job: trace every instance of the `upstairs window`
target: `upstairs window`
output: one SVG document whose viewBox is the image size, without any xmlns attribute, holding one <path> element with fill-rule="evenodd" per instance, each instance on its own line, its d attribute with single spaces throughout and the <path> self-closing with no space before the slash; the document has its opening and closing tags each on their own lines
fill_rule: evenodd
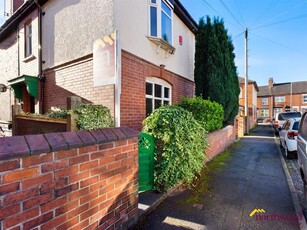
<svg viewBox="0 0 307 230">
<path fill-rule="evenodd" d="M 31 22 L 25 25 L 25 57 L 28 57 L 32 55 L 32 26 Z"/>
<path fill-rule="evenodd" d="M 285 96 L 275 96 L 275 102 L 285 102 Z"/>
<path fill-rule="evenodd" d="M 268 98 L 262 98 L 262 105 L 268 105 Z"/>
<path fill-rule="evenodd" d="M 170 44 L 172 44 L 172 30 L 173 12 L 174 4 L 173 0 L 150 0 L 150 36 L 160 38 L 164 40 Z"/>
<path fill-rule="evenodd" d="M 307 94 L 303 94 L 305 95 L 302 95 L 302 99 L 303 103 L 307 103 Z"/>
</svg>

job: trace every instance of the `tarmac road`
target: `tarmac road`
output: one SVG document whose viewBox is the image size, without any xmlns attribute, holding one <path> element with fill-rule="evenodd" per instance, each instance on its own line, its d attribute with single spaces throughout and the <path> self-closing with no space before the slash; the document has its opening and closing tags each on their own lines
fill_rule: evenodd
<svg viewBox="0 0 307 230">
<path fill-rule="evenodd" d="M 299 229 L 302 222 L 303 214 L 295 211 L 292 197 L 283 168 L 278 146 L 275 142 L 273 131 L 270 125 L 262 125 L 255 128 L 250 135 L 242 138 L 235 144 L 224 154 L 212 160 L 193 190 L 177 190 L 169 195 L 143 222 L 138 225 L 135 229 L 152 229 L 156 230 L 169 229 L 228 229 Z"/>
</svg>

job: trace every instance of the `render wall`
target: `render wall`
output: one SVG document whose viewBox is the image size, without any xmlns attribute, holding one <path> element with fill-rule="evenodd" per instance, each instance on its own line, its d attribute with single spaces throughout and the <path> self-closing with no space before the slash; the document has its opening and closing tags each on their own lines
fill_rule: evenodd
<svg viewBox="0 0 307 230">
<path fill-rule="evenodd" d="M 0 229 L 39 229 L 43 230 L 58 229 L 126 229 L 137 221 L 138 201 L 138 137 L 139 133 L 128 128 L 122 128 L 60 133 L 56 133 L 41 135 L 33 135 L 4 138 L 0 138 Z"/>
<path fill-rule="evenodd" d="M 120 32 L 120 44 L 123 49 L 158 66 L 162 64 L 166 66 L 167 69 L 194 82 L 194 65 L 195 43 L 195 36 L 183 22 L 179 18 L 177 15 L 173 14 L 173 41 L 172 45 L 176 48 L 174 55 L 168 54 L 166 58 L 166 53 L 164 49 L 159 49 L 157 54 L 157 46 L 148 39 L 149 33 L 149 1 L 139 0 L 128 1 L 116 0 L 114 2 L 114 28 Z M 183 44 L 179 45 L 179 38 L 180 34 L 183 38 Z"/>
</svg>

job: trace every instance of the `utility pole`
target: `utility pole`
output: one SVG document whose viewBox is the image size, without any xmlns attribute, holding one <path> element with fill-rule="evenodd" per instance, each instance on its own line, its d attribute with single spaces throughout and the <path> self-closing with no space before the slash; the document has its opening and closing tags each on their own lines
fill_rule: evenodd
<svg viewBox="0 0 307 230">
<path fill-rule="evenodd" d="M 245 100 L 244 117 L 244 134 L 248 134 L 249 133 L 249 129 L 248 114 L 249 113 L 248 108 L 248 30 L 249 29 L 245 28 Z"/>
</svg>

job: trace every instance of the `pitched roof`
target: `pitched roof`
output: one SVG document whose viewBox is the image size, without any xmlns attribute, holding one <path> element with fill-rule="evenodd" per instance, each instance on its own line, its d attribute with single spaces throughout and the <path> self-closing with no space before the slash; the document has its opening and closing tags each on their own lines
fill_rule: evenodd
<svg viewBox="0 0 307 230">
<path fill-rule="evenodd" d="M 291 92 L 292 90 L 292 94 L 307 94 L 307 81 L 301 81 L 299 82 L 291 82 L 283 83 L 273 84 L 273 86 L 270 90 L 270 88 L 268 85 L 264 86 L 260 86 L 259 89 L 258 96 L 274 96 L 291 94 Z M 291 85 L 292 85 L 292 89 L 291 89 Z"/>
<path fill-rule="evenodd" d="M 256 82 L 256 81 L 249 79 L 248 80 L 249 85 L 250 84 L 254 84 L 255 87 L 258 92 L 259 90 L 259 88 Z M 245 84 L 245 78 L 241 77 L 238 77 L 239 83 L 241 84 Z"/>
</svg>

